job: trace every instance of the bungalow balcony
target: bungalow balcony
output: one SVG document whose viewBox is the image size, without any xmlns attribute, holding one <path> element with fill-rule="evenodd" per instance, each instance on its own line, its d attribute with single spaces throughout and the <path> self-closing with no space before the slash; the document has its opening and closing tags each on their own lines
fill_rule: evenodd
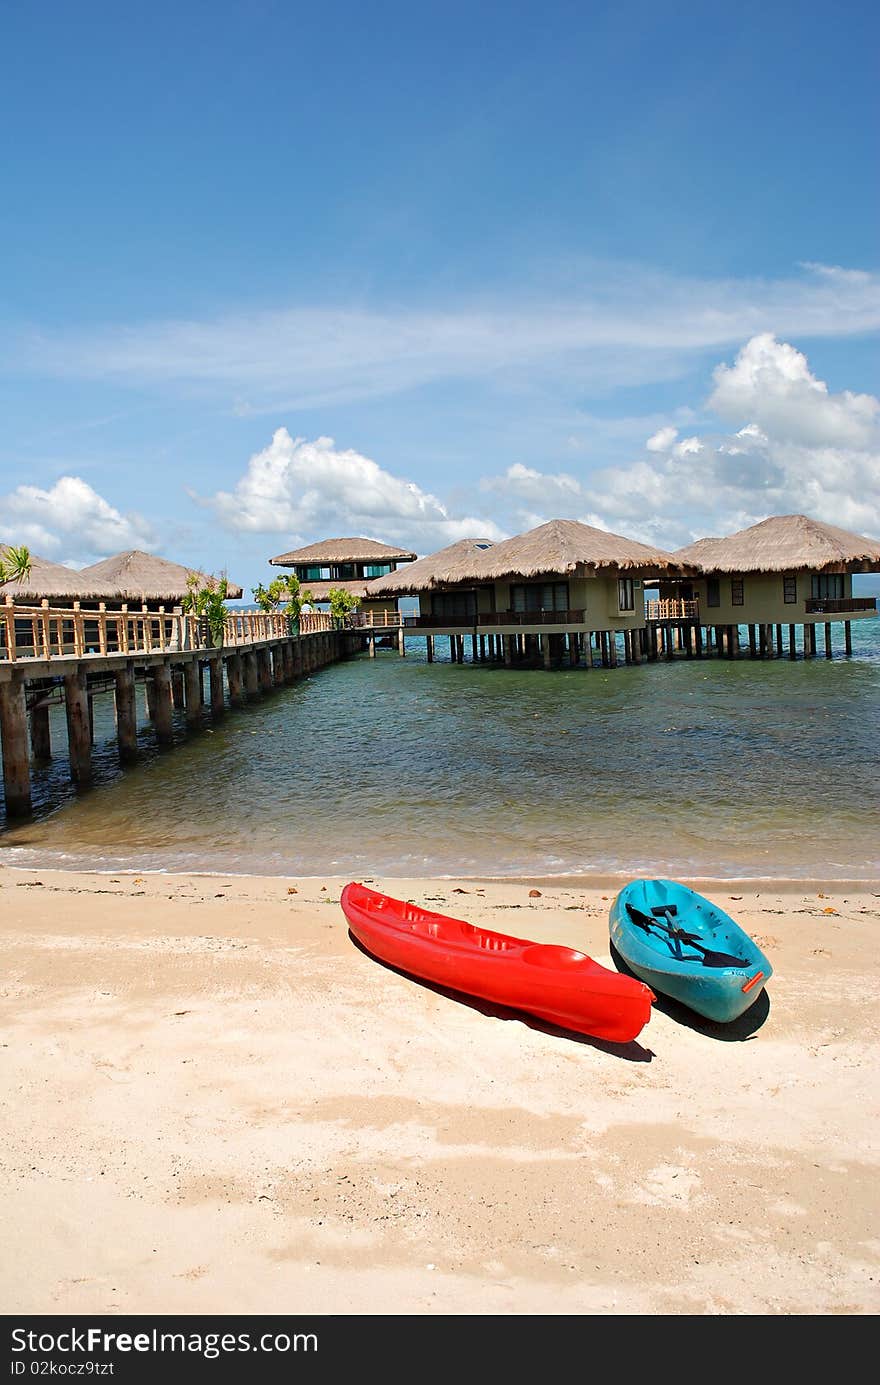
<svg viewBox="0 0 880 1385">
<path fill-rule="evenodd" d="M 841 614 L 876 611 L 876 597 L 870 597 L 826 598 L 810 597 L 805 600 L 805 613 L 810 614 Z"/>
<path fill-rule="evenodd" d="M 552 610 L 483 612 L 466 615 L 443 616 L 430 614 L 405 617 L 405 627 L 426 630 L 442 630 L 459 629 L 464 630 L 532 627 L 538 625 L 568 627 L 573 626 L 586 627 L 586 610 Z"/>
<path fill-rule="evenodd" d="M 648 600 L 645 604 L 645 611 L 647 622 L 662 622 L 676 620 L 699 621 L 699 601 L 695 599 L 671 598 L 664 598 L 657 600 Z"/>
</svg>

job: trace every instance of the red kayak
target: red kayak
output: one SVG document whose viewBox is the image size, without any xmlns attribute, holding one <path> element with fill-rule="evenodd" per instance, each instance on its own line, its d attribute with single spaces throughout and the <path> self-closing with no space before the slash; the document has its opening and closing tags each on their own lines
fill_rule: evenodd
<svg viewBox="0 0 880 1385">
<path fill-rule="evenodd" d="M 386 896 L 353 881 L 344 887 L 340 902 L 352 933 L 371 954 L 392 966 L 424 980 L 530 1014 L 562 1028 L 619 1043 L 633 1041 L 650 1018 L 655 995 L 643 982 L 604 967 L 580 951 L 561 945 L 539 943 L 498 933 Z"/>
</svg>

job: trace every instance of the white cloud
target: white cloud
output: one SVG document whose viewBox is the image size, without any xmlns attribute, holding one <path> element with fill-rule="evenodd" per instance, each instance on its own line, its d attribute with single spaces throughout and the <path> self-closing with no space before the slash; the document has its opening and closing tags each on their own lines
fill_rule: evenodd
<svg viewBox="0 0 880 1385">
<path fill-rule="evenodd" d="M 430 552 L 464 537 L 504 537 L 494 522 L 452 515 L 435 496 L 381 468 L 375 461 L 351 449 L 338 450 L 332 437 L 320 437 L 312 441 L 293 436 L 283 427 L 274 432 L 270 445 L 250 458 L 245 472 L 231 491 L 221 491 L 199 502 L 212 507 L 225 527 L 238 532 L 283 534 L 293 547 L 319 536 L 360 536 L 408 545 L 418 552 Z"/>
<path fill-rule="evenodd" d="M 674 455 L 682 458 L 691 455 L 695 455 L 699 453 L 703 450 L 703 444 L 698 437 L 692 436 L 681 440 L 673 449 Z"/>
<path fill-rule="evenodd" d="M 767 332 L 828 337 L 863 332 L 880 327 L 880 275 L 809 264 L 795 277 L 773 280 L 702 280 L 664 275 L 640 266 L 595 264 L 577 282 L 540 301 L 518 285 L 510 285 L 494 300 L 484 298 L 479 304 L 385 309 L 299 306 L 201 321 L 160 321 L 76 332 L 33 331 L 8 340 L 3 354 L 11 367 L 43 375 L 122 381 L 141 388 L 149 386 L 219 394 L 242 416 L 386 395 L 437 382 L 467 379 L 517 387 L 540 376 L 564 393 L 675 377 L 690 363 L 695 352 L 718 350 Z"/>
<path fill-rule="evenodd" d="M 781 440 L 811 446 L 870 446 L 880 421 L 880 402 L 872 396 L 845 391 L 837 395 L 830 394 L 826 383 L 813 377 L 804 354 L 790 345 L 779 341 L 769 332 L 752 338 L 741 350 L 732 366 L 721 364 L 714 371 L 715 389 L 707 403 L 721 418 L 736 420 L 746 416 L 754 427 Z"/>
<path fill-rule="evenodd" d="M 860 533 L 880 537 L 880 402 L 872 395 L 830 392 L 826 383 L 813 376 L 803 353 L 765 333 L 746 342 L 732 365 L 721 365 L 714 371 L 714 389 L 708 404 L 724 420 L 741 425 L 730 433 L 719 430 L 678 440 L 678 429 L 667 424 L 658 428 L 645 444 L 645 455 L 624 466 L 598 468 L 587 481 L 513 466 L 501 477 L 488 477 L 481 486 L 507 501 L 513 522 L 522 520 L 527 510 L 533 525 L 553 517 L 574 517 L 671 549 L 700 536 L 733 532 L 774 514 L 805 513 Z"/>
<path fill-rule="evenodd" d="M 64 550 L 67 562 L 73 559 L 84 562 L 130 548 L 151 550 L 158 546 L 152 526 L 137 513 L 122 514 L 80 477 L 62 476 L 49 490 L 30 485 L 21 485 L 9 494 L 0 497 L 0 538 L 9 543 L 25 544 L 39 555 L 57 559 L 59 553 Z"/>
<path fill-rule="evenodd" d="M 656 432 L 647 440 L 646 445 L 647 450 L 654 452 L 666 452 L 678 436 L 678 429 L 672 426 L 664 426 Z"/>
</svg>

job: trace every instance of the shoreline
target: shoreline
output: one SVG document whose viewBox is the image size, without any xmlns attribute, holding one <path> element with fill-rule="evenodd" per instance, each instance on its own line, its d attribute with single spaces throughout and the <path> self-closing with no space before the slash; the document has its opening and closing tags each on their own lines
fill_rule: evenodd
<svg viewBox="0 0 880 1385">
<path fill-rule="evenodd" d="M 660 997 L 637 1041 L 618 1045 L 569 1033 L 419 982 L 378 962 L 353 942 L 337 899 L 345 879 L 7 869 L 0 871 L 4 1014 L 0 1094 L 8 1132 L 0 1178 L 7 1215 L 0 1287 L 7 1312 L 39 1314 L 384 1314 L 421 1315 L 874 1315 L 880 1308 L 880 1148 L 876 1073 L 880 1057 L 880 980 L 875 963 L 880 897 L 874 890 L 721 888 L 709 894 L 759 942 L 775 967 L 767 990 L 740 1024 L 717 1026 Z M 523 881 L 375 877 L 374 887 L 508 934 L 578 947 L 608 967 L 610 887 Z"/>
<path fill-rule="evenodd" d="M 460 873 L 456 874 L 428 873 L 421 875 L 376 872 L 372 877 L 365 874 L 342 874 L 337 871 L 311 875 L 294 872 L 286 873 L 208 869 L 186 869 L 136 866 L 98 867 L 76 864 L 65 866 L 54 863 L 46 868 L 3 861 L 0 854 L 0 873 L 5 869 L 26 874 L 49 873 L 65 876 L 91 875 L 100 876 L 143 876 L 163 878 L 224 879 L 314 883 L 331 881 L 345 883 L 349 880 L 368 882 L 371 878 L 384 880 L 386 884 L 428 880 L 449 885 L 462 882 L 510 886 L 541 885 L 548 889 L 620 890 L 633 879 L 650 877 L 624 873 L 530 874 L 502 875 Z M 731 887 L 749 892 L 768 891 L 788 894 L 832 889 L 838 892 L 880 894 L 880 877 L 864 877 L 817 875 L 812 877 L 707 875 L 662 876 L 675 880 L 701 893 Z"/>
</svg>

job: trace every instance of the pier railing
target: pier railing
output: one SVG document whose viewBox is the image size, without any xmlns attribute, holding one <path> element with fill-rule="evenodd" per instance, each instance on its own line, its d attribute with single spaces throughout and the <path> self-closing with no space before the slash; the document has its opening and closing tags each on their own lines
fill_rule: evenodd
<svg viewBox="0 0 880 1385">
<path fill-rule="evenodd" d="M 646 619 L 650 621 L 660 621 L 680 619 L 699 619 L 699 600 L 690 600 L 675 598 L 671 599 L 650 600 L 645 602 Z"/>
<path fill-rule="evenodd" d="M 162 605 L 156 610 L 123 606 L 109 609 L 101 602 L 96 609 L 84 608 L 75 600 L 69 608 L 51 607 L 46 600 L 39 605 L 19 605 L 9 596 L 0 606 L 0 660 L 11 662 L 91 657 L 114 654 L 138 655 L 248 646 L 295 635 L 335 629 L 333 618 L 327 613 L 302 613 L 297 624 L 282 612 L 230 611 L 224 622 L 222 643 L 217 643 L 206 620 L 177 608 L 167 611 Z"/>
<path fill-rule="evenodd" d="M 404 622 L 404 618 L 401 612 L 397 610 L 387 610 L 371 611 L 355 610 L 346 617 L 346 627 L 353 629 L 384 627 L 399 628 Z"/>
</svg>

